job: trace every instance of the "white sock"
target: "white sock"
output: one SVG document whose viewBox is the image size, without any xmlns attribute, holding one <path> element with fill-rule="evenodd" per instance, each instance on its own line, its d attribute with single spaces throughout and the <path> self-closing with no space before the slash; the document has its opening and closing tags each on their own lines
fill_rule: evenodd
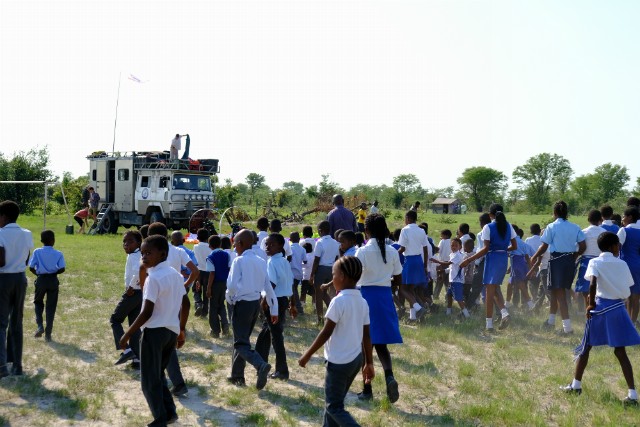
<svg viewBox="0 0 640 427">
<path fill-rule="evenodd" d="M 123 354 L 127 354 L 131 352 L 132 351 L 130 347 L 127 347 L 123 352 Z"/>
<path fill-rule="evenodd" d="M 528 307 L 530 310 L 534 308 L 535 306 L 534 304 L 530 299 L 527 303 Z"/>
<path fill-rule="evenodd" d="M 581 389 L 581 381 L 579 381 L 575 379 L 574 378 L 571 384 L 571 387 L 574 389 Z"/>
<path fill-rule="evenodd" d="M 416 310 L 413 308 L 410 309 L 409 318 L 411 320 L 416 320 Z"/>
<path fill-rule="evenodd" d="M 488 329 L 492 329 L 493 327 L 493 318 L 486 318 L 486 328 Z"/>
<path fill-rule="evenodd" d="M 510 315 L 509 314 L 509 313 L 506 307 L 502 309 L 501 310 L 501 314 L 502 318 L 504 318 Z"/>
<path fill-rule="evenodd" d="M 638 400 L 638 395 L 635 389 L 629 389 L 628 391 L 628 395 L 629 399 Z"/>
<path fill-rule="evenodd" d="M 452 308 L 447 308 L 446 311 L 446 315 L 451 315 L 452 313 Z"/>
<path fill-rule="evenodd" d="M 555 325 L 555 320 L 556 316 L 555 314 L 551 314 L 549 315 L 548 324 L 551 325 Z"/>
<path fill-rule="evenodd" d="M 570 332 L 572 331 L 571 320 L 569 319 L 563 319 L 562 322 L 563 328 L 565 332 Z"/>
<path fill-rule="evenodd" d="M 418 303 L 417 302 L 413 304 L 413 308 L 415 311 L 419 311 L 423 307 Z"/>
<path fill-rule="evenodd" d="M 468 312 L 467 308 L 464 308 L 462 311 L 462 312 L 465 317 L 466 318 L 470 317 L 469 310 Z"/>
</svg>

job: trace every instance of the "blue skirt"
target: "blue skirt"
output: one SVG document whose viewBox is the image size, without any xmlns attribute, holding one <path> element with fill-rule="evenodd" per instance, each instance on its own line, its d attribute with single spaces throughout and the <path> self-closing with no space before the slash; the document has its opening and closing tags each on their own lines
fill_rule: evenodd
<svg viewBox="0 0 640 427">
<path fill-rule="evenodd" d="M 573 253 L 552 252 L 549 263 L 549 271 L 547 289 L 551 290 L 554 289 L 570 289 L 575 275 L 576 266 Z"/>
<path fill-rule="evenodd" d="M 589 293 L 590 281 L 584 278 L 589 261 L 596 257 L 590 256 L 582 256 L 579 263 L 578 276 L 576 280 L 575 287 L 575 292 Z"/>
<path fill-rule="evenodd" d="M 582 354 L 587 346 L 601 346 L 606 345 L 610 347 L 625 347 L 640 344 L 640 337 L 629 316 L 624 304 L 620 304 L 621 300 L 615 300 L 600 298 L 596 298 L 596 308 L 592 312 L 591 318 L 587 320 L 582 343 L 574 352 L 578 355 Z M 613 308 L 616 303 L 617 307 Z"/>
<path fill-rule="evenodd" d="M 511 266 L 510 283 L 518 282 L 522 282 L 526 280 L 526 276 L 528 271 L 528 266 L 524 255 L 511 255 Z"/>
<path fill-rule="evenodd" d="M 362 296 L 367 302 L 369 307 L 370 321 L 370 334 L 372 344 L 399 344 L 403 342 L 400 332 L 398 319 L 392 296 L 391 287 L 385 286 L 362 286 L 360 289 Z"/>
<path fill-rule="evenodd" d="M 427 282 L 424 263 L 421 255 L 412 255 L 405 257 L 405 263 L 403 264 L 402 275 L 402 283 L 405 284 L 413 285 L 425 283 Z"/>
<path fill-rule="evenodd" d="M 483 279 L 483 284 L 501 285 L 505 277 L 508 265 L 508 253 L 505 251 L 489 251 L 485 257 L 485 261 Z"/>
</svg>

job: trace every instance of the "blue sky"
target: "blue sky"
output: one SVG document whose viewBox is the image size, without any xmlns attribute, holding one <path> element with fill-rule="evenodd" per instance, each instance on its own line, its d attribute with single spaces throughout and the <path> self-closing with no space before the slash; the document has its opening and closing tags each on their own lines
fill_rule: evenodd
<svg viewBox="0 0 640 427">
<path fill-rule="evenodd" d="M 640 3 L 631 1 L 306 1 L 288 2 L 260 1 L 200 2 L 59 2 L 3 1 L 0 5 L 0 113 L 4 155 L 46 144 L 50 149 L 52 170 L 80 175 L 88 171 L 87 155 L 96 150 L 111 150 L 119 72 L 122 72 L 115 150 L 166 150 L 174 133 L 191 133 L 192 157 L 220 159 L 221 178 L 241 182 L 250 171 L 264 175 L 272 188 L 292 179 L 309 185 L 318 183 L 324 173 L 346 188 L 358 183 L 389 184 L 400 173 L 414 173 L 425 187 L 453 186 L 464 168 L 481 165 L 496 168 L 510 176 L 513 169 L 537 153 L 552 151 L 569 159 L 576 175 L 588 173 L 606 161 L 627 166 L 633 182 L 640 174 L 638 135 L 640 131 L 640 56 L 638 52 Z M 132 73 L 147 83 L 137 85 L 126 78 Z"/>
</svg>

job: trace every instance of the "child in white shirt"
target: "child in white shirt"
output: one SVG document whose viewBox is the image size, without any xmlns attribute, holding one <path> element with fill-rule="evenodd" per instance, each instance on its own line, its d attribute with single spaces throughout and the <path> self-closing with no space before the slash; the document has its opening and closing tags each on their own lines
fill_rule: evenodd
<svg viewBox="0 0 640 427">
<path fill-rule="evenodd" d="M 461 239 L 457 238 L 450 239 L 451 252 L 449 256 L 449 261 L 443 262 L 434 258 L 433 261 L 438 263 L 441 265 L 449 267 L 449 287 L 447 290 L 447 309 L 446 314 L 451 316 L 453 300 L 455 299 L 462 311 L 464 318 L 471 317 L 465 305 L 463 289 L 464 287 L 464 270 L 460 266 L 460 265 L 464 259 L 464 257 L 461 251 L 462 247 Z"/>
</svg>

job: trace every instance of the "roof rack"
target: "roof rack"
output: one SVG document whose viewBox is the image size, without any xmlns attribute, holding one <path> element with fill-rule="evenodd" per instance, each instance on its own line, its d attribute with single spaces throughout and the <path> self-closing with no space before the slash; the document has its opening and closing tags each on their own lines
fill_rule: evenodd
<svg viewBox="0 0 640 427">
<path fill-rule="evenodd" d="M 87 156 L 88 159 L 111 158 L 131 158 L 134 162 L 134 169 L 153 169 L 202 171 L 212 173 L 220 173 L 219 159 L 169 159 L 169 151 L 125 152 L 108 153 L 104 151 L 97 151 Z"/>
</svg>

